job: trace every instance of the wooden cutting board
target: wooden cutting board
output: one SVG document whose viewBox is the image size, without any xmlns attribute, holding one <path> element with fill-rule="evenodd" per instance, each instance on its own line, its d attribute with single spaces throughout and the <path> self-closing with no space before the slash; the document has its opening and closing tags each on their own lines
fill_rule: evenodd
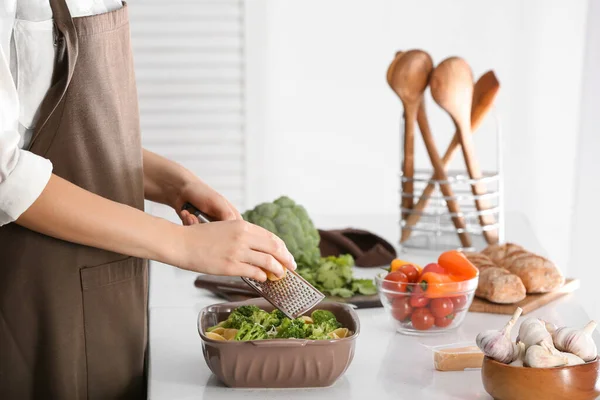
<svg viewBox="0 0 600 400">
<path fill-rule="evenodd" d="M 235 277 L 231 277 L 204 275 L 199 275 L 196 279 L 194 285 L 199 288 L 208 290 L 214 294 L 228 301 L 240 301 L 258 297 L 258 294 L 251 289 L 241 278 Z M 356 295 L 349 298 L 333 297 L 327 297 L 327 300 L 345 303 L 353 305 L 357 308 L 374 308 L 383 307 L 377 294 L 374 295 Z"/>
<path fill-rule="evenodd" d="M 517 306 L 523 309 L 522 316 L 537 309 L 567 294 L 571 293 L 580 287 L 580 283 L 579 279 L 567 278 L 564 286 L 557 290 L 549 293 L 541 294 L 535 294 L 527 295 L 525 299 L 517 303 L 511 304 L 496 304 L 476 297 L 468 310 L 471 312 L 476 312 L 512 315 Z"/>
</svg>

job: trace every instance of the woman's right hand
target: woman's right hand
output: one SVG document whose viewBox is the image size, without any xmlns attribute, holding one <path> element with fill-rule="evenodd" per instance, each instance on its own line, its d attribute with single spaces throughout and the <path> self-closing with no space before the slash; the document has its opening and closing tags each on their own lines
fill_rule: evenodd
<svg viewBox="0 0 600 400">
<path fill-rule="evenodd" d="M 241 276 L 251 278 L 261 282 L 267 279 L 266 271 L 272 272 L 276 276 L 280 278 L 285 275 L 284 268 L 295 270 L 296 265 L 284 242 L 277 236 L 263 228 L 242 220 L 231 220 L 184 226 L 180 227 L 181 248 L 176 265 L 188 270 L 215 275 Z"/>
</svg>

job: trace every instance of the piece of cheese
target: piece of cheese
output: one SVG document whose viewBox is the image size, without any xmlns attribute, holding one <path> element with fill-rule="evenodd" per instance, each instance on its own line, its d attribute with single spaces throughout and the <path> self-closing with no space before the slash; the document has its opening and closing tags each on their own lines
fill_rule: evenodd
<svg viewBox="0 0 600 400">
<path fill-rule="evenodd" d="M 479 350 L 477 346 L 468 346 L 470 347 L 454 348 L 446 348 L 434 351 L 434 365 L 436 370 L 443 371 L 461 371 L 470 368 L 481 368 L 484 356 L 484 354 Z"/>
</svg>

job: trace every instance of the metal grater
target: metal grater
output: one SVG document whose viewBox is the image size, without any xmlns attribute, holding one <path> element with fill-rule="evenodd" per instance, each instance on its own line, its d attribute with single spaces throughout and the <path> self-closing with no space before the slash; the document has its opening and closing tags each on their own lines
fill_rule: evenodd
<svg viewBox="0 0 600 400">
<path fill-rule="evenodd" d="M 324 299 L 325 295 L 318 290 L 298 274 L 293 271 L 288 271 L 283 279 L 276 281 L 271 281 L 259 282 L 253 279 L 242 277 L 242 280 L 250 286 L 255 291 L 291 319 L 297 318 L 314 307 Z M 213 221 L 213 219 L 201 212 L 189 203 L 186 203 L 183 208 L 197 217 L 201 223 L 205 223 Z"/>
</svg>

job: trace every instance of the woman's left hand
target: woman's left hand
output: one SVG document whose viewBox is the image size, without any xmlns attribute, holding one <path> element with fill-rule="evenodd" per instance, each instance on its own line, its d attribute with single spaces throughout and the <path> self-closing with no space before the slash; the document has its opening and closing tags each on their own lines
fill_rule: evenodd
<svg viewBox="0 0 600 400">
<path fill-rule="evenodd" d="M 184 225 L 191 225 L 199 223 L 198 218 L 186 210 L 182 210 L 183 204 L 189 203 L 206 214 L 219 220 L 241 220 L 242 218 L 238 210 L 224 197 L 199 178 L 185 184 L 180 193 L 174 205 L 175 210 L 181 219 Z"/>
<path fill-rule="evenodd" d="M 198 218 L 186 211 L 182 211 L 183 205 L 188 202 L 201 211 L 218 220 L 241 220 L 242 218 L 239 212 L 228 200 L 191 172 L 180 165 L 144 148 L 143 154 L 144 176 L 144 191 L 145 199 L 159 203 L 171 206 L 179 216 L 185 226 L 199 223 Z"/>
</svg>

